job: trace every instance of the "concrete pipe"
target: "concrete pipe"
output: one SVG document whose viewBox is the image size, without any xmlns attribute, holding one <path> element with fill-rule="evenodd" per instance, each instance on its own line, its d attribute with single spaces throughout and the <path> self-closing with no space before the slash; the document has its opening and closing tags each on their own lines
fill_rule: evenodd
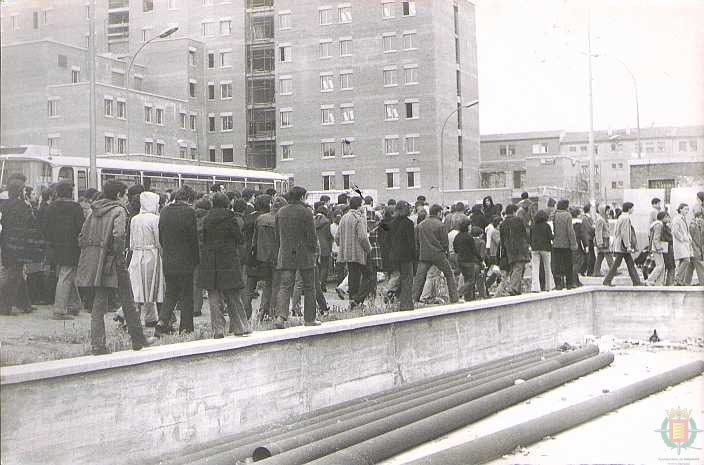
<svg viewBox="0 0 704 465">
<path fill-rule="evenodd" d="M 541 349 L 536 349 L 448 373 L 408 384 L 373 395 L 355 399 L 317 410 L 299 417 L 283 426 L 268 426 L 244 435 L 240 434 L 226 439 L 220 439 L 196 446 L 187 451 L 180 451 L 179 456 L 166 460 L 162 460 L 160 464 L 181 465 L 195 463 L 212 464 L 221 462 L 230 463 L 230 459 L 223 459 L 223 453 L 247 450 L 244 456 L 249 457 L 257 444 L 275 437 L 307 431 L 337 420 L 342 416 L 378 405 L 435 387 L 452 383 L 457 384 L 457 380 L 466 381 L 468 374 L 474 379 L 479 379 L 485 374 L 499 367 L 517 367 L 546 358 L 554 358 L 561 353 L 556 351 L 545 352 Z M 233 458 L 243 458 L 236 453 Z"/>
<path fill-rule="evenodd" d="M 360 423 L 361 419 L 350 420 L 334 426 L 317 431 L 310 435 L 300 434 L 293 438 L 299 446 L 267 458 L 266 457 L 282 449 L 278 443 L 263 444 L 254 450 L 255 461 L 261 460 L 263 464 L 294 465 L 303 464 L 345 448 L 441 412 L 504 389 L 513 386 L 516 379 L 531 379 L 553 371 L 598 353 L 597 346 L 588 346 L 587 348 L 564 354 L 535 366 L 449 395 L 445 395 L 412 408 L 408 408 L 391 415 L 383 417 L 368 423 Z M 294 445 L 291 441 L 287 441 L 286 446 Z"/>
<path fill-rule="evenodd" d="M 220 448 L 211 450 L 211 453 L 190 461 L 190 465 L 227 465 L 246 458 L 252 457 L 256 448 L 265 442 L 265 451 L 274 450 L 279 453 L 299 446 L 303 437 L 308 441 L 325 437 L 348 428 L 347 422 L 353 421 L 357 424 L 363 424 L 426 402 L 432 396 L 431 400 L 490 381 L 544 362 L 540 360 L 528 360 L 504 364 L 492 370 L 485 370 L 479 374 L 472 373 L 471 379 L 465 374 L 453 376 L 449 382 L 427 386 L 422 390 L 405 391 L 402 396 L 395 395 L 393 399 L 382 402 L 360 402 L 358 408 L 311 425 L 296 424 L 292 429 L 280 432 L 258 442 L 235 446 L 224 450 Z M 550 353 L 549 358 L 555 358 L 560 355 Z M 272 454 L 267 452 L 267 457 Z"/>
<path fill-rule="evenodd" d="M 480 464 L 513 452 L 517 446 L 525 446 L 539 441 L 548 436 L 552 436 L 651 395 L 692 378 L 704 372 L 704 361 L 697 361 L 646 379 L 617 390 L 546 415 L 511 427 L 466 443 L 411 462 L 406 465 L 455 465 Z"/>
<path fill-rule="evenodd" d="M 364 441 L 355 443 L 347 448 L 310 462 L 310 465 L 372 465 L 406 450 L 434 439 L 532 397 L 609 365 L 614 359 L 613 354 L 607 353 L 590 358 L 490 394 L 412 423 L 392 428 L 384 434 L 376 435 Z"/>
</svg>

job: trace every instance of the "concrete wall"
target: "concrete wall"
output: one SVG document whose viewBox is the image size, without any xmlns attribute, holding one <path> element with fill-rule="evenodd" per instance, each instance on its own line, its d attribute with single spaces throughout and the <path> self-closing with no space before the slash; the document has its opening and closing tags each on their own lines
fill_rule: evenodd
<svg viewBox="0 0 704 465">
<path fill-rule="evenodd" d="M 94 357 L 86 357 L 0 369 L 2 464 L 154 464 L 158 458 L 179 449 L 406 383 L 534 348 L 554 348 L 563 343 L 580 344 L 585 334 L 646 338 L 656 327 L 663 340 L 702 335 L 704 331 L 704 292 L 699 289 L 637 288 L 585 289 L 505 298 L 331 322 L 315 328 L 301 327 L 257 333 L 250 338 L 199 341 Z"/>
</svg>

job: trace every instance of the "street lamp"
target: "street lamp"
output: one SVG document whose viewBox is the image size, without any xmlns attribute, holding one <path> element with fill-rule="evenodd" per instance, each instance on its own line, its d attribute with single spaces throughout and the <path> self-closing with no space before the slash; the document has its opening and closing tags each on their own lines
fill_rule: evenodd
<svg viewBox="0 0 704 465">
<path fill-rule="evenodd" d="M 156 36 L 144 42 L 130 58 L 130 59 L 125 78 L 125 85 L 124 87 L 127 95 L 126 100 L 125 116 L 127 120 L 126 149 L 126 153 L 128 160 L 130 153 L 130 128 L 129 107 L 130 93 L 129 91 L 130 75 L 135 60 L 137 56 L 142 50 L 145 47 L 152 42 L 158 39 L 165 39 L 179 30 L 178 26 L 173 26 L 166 29 Z M 117 58 L 121 60 L 126 58 L 130 55 L 122 55 Z"/>
<path fill-rule="evenodd" d="M 459 106 L 448 115 L 444 121 L 441 131 L 440 140 L 441 144 L 441 148 L 439 162 L 439 182 L 438 182 L 441 199 L 441 205 L 445 206 L 444 205 L 444 137 L 444 132 L 446 124 L 450 118 L 456 113 L 463 108 L 469 108 L 478 104 L 480 100 L 475 100 L 467 104 Z"/>
</svg>

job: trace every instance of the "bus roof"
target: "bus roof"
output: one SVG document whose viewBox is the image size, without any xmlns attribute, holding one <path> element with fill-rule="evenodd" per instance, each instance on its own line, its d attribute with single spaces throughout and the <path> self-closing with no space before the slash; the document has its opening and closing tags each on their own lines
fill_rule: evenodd
<svg viewBox="0 0 704 465">
<path fill-rule="evenodd" d="M 286 176 L 270 171 L 253 170 L 242 168 L 231 168 L 199 165 L 173 164 L 99 157 L 96 161 L 98 168 L 141 171 L 150 172 L 164 172 L 185 175 L 200 176 L 231 177 L 272 180 L 288 180 Z M 73 166 L 78 167 L 89 167 L 89 159 L 85 157 L 59 156 L 51 156 L 11 155 L 0 155 L 0 160 L 30 160 L 43 161 L 55 167 Z"/>
</svg>

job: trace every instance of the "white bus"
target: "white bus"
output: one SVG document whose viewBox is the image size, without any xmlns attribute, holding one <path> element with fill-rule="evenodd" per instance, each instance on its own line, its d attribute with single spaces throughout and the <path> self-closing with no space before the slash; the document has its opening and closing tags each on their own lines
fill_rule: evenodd
<svg viewBox="0 0 704 465">
<path fill-rule="evenodd" d="M 258 190 L 273 188 L 278 192 L 285 192 L 289 187 L 288 177 L 275 172 L 215 166 L 176 164 L 121 159 L 97 158 L 97 172 L 100 180 L 98 190 L 107 180 L 119 180 L 128 185 L 139 183 L 149 190 L 162 193 L 169 189 L 174 191 L 184 185 L 188 185 L 198 192 L 208 192 L 212 184 L 224 184 L 228 190 L 241 190 L 248 187 Z M 78 192 L 88 188 L 89 159 L 85 157 L 78 157 L 49 154 L 43 146 L 0 147 L 0 186 L 4 185 L 8 176 L 14 173 L 23 173 L 27 178 L 27 184 L 40 192 L 53 183 L 64 180 L 74 183 L 74 198 L 78 199 Z"/>
</svg>

